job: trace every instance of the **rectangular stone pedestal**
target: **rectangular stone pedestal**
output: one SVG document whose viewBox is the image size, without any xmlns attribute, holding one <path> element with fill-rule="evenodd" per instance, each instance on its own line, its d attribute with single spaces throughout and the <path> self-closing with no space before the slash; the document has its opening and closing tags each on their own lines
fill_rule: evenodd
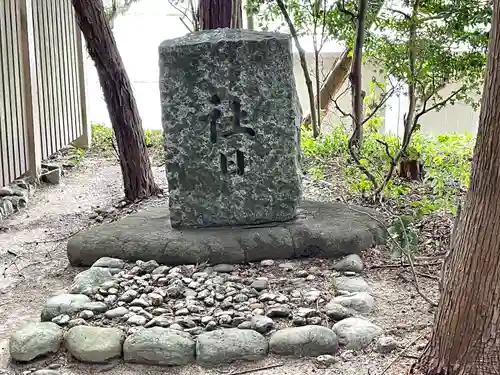
<svg viewBox="0 0 500 375">
<path fill-rule="evenodd" d="M 163 127 L 165 133 L 166 165 L 169 188 L 171 223 L 174 228 L 253 224 L 277 221 L 287 221 L 293 219 L 301 194 L 301 180 L 299 164 L 299 141 L 298 133 L 301 115 L 294 79 L 290 35 L 231 29 L 220 29 L 192 33 L 184 37 L 163 42 L 159 47 L 160 63 L 160 85 Z"/>
</svg>

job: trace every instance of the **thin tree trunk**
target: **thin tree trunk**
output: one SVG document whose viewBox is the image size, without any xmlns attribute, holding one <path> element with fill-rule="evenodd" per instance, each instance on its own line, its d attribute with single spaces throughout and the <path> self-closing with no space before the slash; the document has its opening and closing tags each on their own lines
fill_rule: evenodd
<svg viewBox="0 0 500 375">
<path fill-rule="evenodd" d="M 352 136 L 349 142 L 349 147 L 355 147 L 359 153 L 361 148 L 363 135 L 363 122 L 364 118 L 363 113 L 363 101 L 364 97 L 362 87 L 362 64 L 363 48 L 365 36 L 365 23 L 368 0 L 359 0 L 357 20 L 356 38 L 354 44 L 353 59 L 350 76 L 352 96 L 353 122 L 353 131 Z"/>
<path fill-rule="evenodd" d="M 241 0 L 200 0 L 198 10 L 200 28 L 204 30 L 222 28 L 242 28 L 242 5 Z"/>
<path fill-rule="evenodd" d="M 351 55 L 352 49 L 348 48 L 342 54 L 336 61 L 332 69 L 328 74 L 325 81 L 322 85 L 316 98 L 315 101 L 319 101 L 320 110 L 326 111 L 330 102 L 335 96 L 338 93 L 348 76 L 352 62 L 352 57 Z M 303 123 L 311 123 L 311 112 L 304 117 Z"/>
<path fill-rule="evenodd" d="M 285 5 L 282 0 L 276 0 L 278 6 L 286 22 L 292 36 L 294 40 L 299 56 L 301 65 L 305 79 L 306 85 L 308 92 L 312 123 L 313 137 L 316 138 L 319 136 L 319 132 L 318 119 L 316 115 L 315 106 L 313 85 L 310 76 L 305 55 L 305 51 L 302 47 L 298 38 L 298 35 L 293 23 L 289 15 Z"/>
<path fill-rule="evenodd" d="M 445 281 L 431 338 L 418 364 L 421 371 L 426 375 L 497 375 L 500 368 L 500 236 L 500 171 L 499 167 L 500 153 L 500 134 L 498 127 L 500 120 L 500 0 L 494 0 L 493 14 L 488 53 L 488 61 L 476 144 L 474 154 L 470 186 L 452 250 L 449 276 Z"/>
<path fill-rule="evenodd" d="M 319 93 L 321 111 L 327 111 L 327 110 L 332 98 L 334 98 L 341 88 L 348 76 L 352 62 L 352 56 L 351 58 L 352 48 L 346 48 L 332 67 Z M 386 0 L 375 0 L 369 1 L 368 8 L 368 15 L 365 28 L 369 29 L 373 21 L 380 11 Z M 304 123 L 310 123 L 311 121 L 310 113 L 304 117 Z"/>
<path fill-rule="evenodd" d="M 246 14 L 247 24 L 247 29 L 252 30 L 254 30 L 254 13 L 253 15 L 252 11 L 249 11 L 247 7 Z M 248 5 L 249 1 L 247 0 L 247 6 L 248 8 Z"/>
<path fill-rule="evenodd" d="M 161 191 L 155 183 L 147 150 L 140 118 L 129 79 L 124 66 L 110 27 L 105 18 L 102 0 L 72 0 L 78 23 L 86 41 L 88 51 L 95 64 L 108 109 L 110 118 L 117 142 L 126 198 L 130 200 L 144 199 Z"/>
</svg>

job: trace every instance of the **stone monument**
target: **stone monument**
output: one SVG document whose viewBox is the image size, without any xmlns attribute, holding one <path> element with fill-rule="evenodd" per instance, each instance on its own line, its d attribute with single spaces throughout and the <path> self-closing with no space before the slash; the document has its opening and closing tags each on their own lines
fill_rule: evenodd
<svg viewBox="0 0 500 375">
<path fill-rule="evenodd" d="M 301 194 L 301 178 L 299 164 L 299 134 L 301 113 L 293 74 L 291 37 L 285 34 L 261 32 L 238 29 L 216 29 L 192 33 L 180 38 L 165 41 L 159 46 L 162 120 L 164 130 L 171 225 L 175 228 L 188 228 L 253 224 L 288 221 L 294 219 Z"/>
<path fill-rule="evenodd" d="M 381 217 L 376 211 L 361 207 L 356 208 L 337 202 L 301 201 L 301 177 L 299 167 L 299 141 L 300 109 L 292 68 L 291 40 L 288 35 L 232 29 L 220 29 L 192 33 L 184 37 L 163 42 L 159 48 L 162 119 L 165 133 L 166 162 L 169 193 L 169 208 L 164 206 L 150 207 L 114 222 L 99 225 L 73 236 L 67 244 L 68 259 L 73 266 L 91 265 L 102 256 L 132 261 L 151 260 L 170 265 L 209 263 L 241 263 L 258 262 L 264 259 L 288 259 L 308 257 L 333 258 L 356 253 L 384 240 L 386 232 Z"/>
</svg>

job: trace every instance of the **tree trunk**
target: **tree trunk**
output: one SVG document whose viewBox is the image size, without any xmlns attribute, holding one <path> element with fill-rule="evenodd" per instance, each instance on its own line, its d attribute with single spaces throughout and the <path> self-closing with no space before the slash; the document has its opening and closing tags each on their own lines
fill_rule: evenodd
<svg viewBox="0 0 500 375">
<path fill-rule="evenodd" d="M 302 47 L 299 40 L 297 31 L 291 19 L 285 4 L 284 4 L 283 0 L 276 0 L 278 7 L 280 10 L 282 15 L 285 19 L 285 21 L 289 29 L 298 51 L 300 62 L 303 72 L 308 93 L 312 123 L 313 136 L 315 140 L 320 134 L 319 124 L 319 120 L 316 115 L 317 113 L 315 109 L 315 100 L 313 86 L 311 78 L 308 69 L 305 51 Z"/>
<path fill-rule="evenodd" d="M 485 80 L 477 139 L 474 153 L 470 186 L 459 224 L 456 237 L 452 244 L 452 248 L 449 276 L 445 278 L 444 288 L 439 305 L 431 338 L 418 364 L 421 371 L 426 375 L 497 375 L 500 368 L 500 236 L 500 171 L 499 167 L 500 153 L 500 134 L 498 127 L 500 120 L 500 29 L 500 0 L 494 0 L 492 22 L 488 52 L 487 70 Z"/>
<path fill-rule="evenodd" d="M 321 112 L 327 110 L 329 103 L 337 94 L 347 78 L 349 73 L 352 62 L 352 58 L 351 54 L 352 50 L 347 48 L 335 63 L 332 69 L 328 74 L 325 81 L 319 91 L 320 95 L 316 97 L 315 101 L 319 101 L 319 108 Z M 304 117 L 303 123 L 311 124 L 311 112 Z"/>
<path fill-rule="evenodd" d="M 242 21 L 243 17 L 241 0 L 200 0 L 198 10 L 200 28 L 203 30 L 222 28 L 242 28 Z"/>
<path fill-rule="evenodd" d="M 363 136 L 363 123 L 364 117 L 363 112 L 363 100 L 364 98 L 362 86 L 362 64 L 363 48 L 365 37 L 365 23 L 368 0 L 359 0 L 357 20 L 356 37 L 354 45 L 353 58 L 350 75 L 353 117 L 353 132 L 349 143 L 349 147 L 355 147 L 359 153 L 361 149 Z"/>
<path fill-rule="evenodd" d="M 161 191 L 155 183 L 145 142 L 141 121 L 133 94 L 130 82 L 124 66 L 110 27 L 105 17 L 102 0 L 72 0 L 78 23 L 86 41 L 88 51 L 95 64 L 108 109 L 110 118 L 117 142 L 124 185 L 125 197 L 129 200 L 144 199 Z"/>
<path fill-rule="evenodd" d="M 352 61 L 351 52 L 352 54 L 352 49 L 347 47 L 342 54 L 332 67 L 324 83 L 321 88 L 319 95 L 320 106 L 322 111 L 327 111 L 330 102 L 336 95 L 348 77 Z M 386 0 L 372 0 L 374 1 L 369 1 L 367 13 L 366 26 L 366 30 L 369 29 L 373 21 L 380 11 L 385 1 Z M 310 113 L 305 116 L 303 121 L 306 123 L 311 123 L 311 115 Z"/>
</svg>

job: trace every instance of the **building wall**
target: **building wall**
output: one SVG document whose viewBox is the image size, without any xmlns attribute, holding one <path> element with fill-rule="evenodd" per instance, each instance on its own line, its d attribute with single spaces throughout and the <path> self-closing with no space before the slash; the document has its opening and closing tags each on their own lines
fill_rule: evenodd
<svg viewBox="0 0 500 375">
<path fill-rule="evenodd" d="M 328 112 L 323 121 L 322 125 L 325 130 L 336 124 L 342 123 L 350 125 L 351 119 L 342 115 L 343 111 L 346 114 L 352 113 L 351 92 L 348 88 L 349 84 L 347 79 L 343 85 L 336 98 L 337 103 L 342 111 L 337 110 L 334 102 L 330 103 Z M 310 109 L 308 92 L 303 70 L 300 63 L 300 59 L 298 53 L 294 53 L 294 65 L 293 67 L 299 99 L 303 109 L 304 115 L 309 113 Z M 332 67 L 342 53 L 329 52 L 321 55 L 320 60 L 320 77 L 323 82 Z M 373 66 L 367 64 L 362 67 L 362 87 L 368 94 L 373 76 L 379 82 L 383 82 L 383 76 L 374 69 Z M 315 59 L 313 51 L 306 54 L 306 59 L 313 85 L 314 92 L 316 92 L 315 87 L 316 83 L 315 70 Z M 381 94 L 381 89 L 376 89 L 377 96 Z M 384 110 L 380 113 L 384 116 Z"/>
</svg>

